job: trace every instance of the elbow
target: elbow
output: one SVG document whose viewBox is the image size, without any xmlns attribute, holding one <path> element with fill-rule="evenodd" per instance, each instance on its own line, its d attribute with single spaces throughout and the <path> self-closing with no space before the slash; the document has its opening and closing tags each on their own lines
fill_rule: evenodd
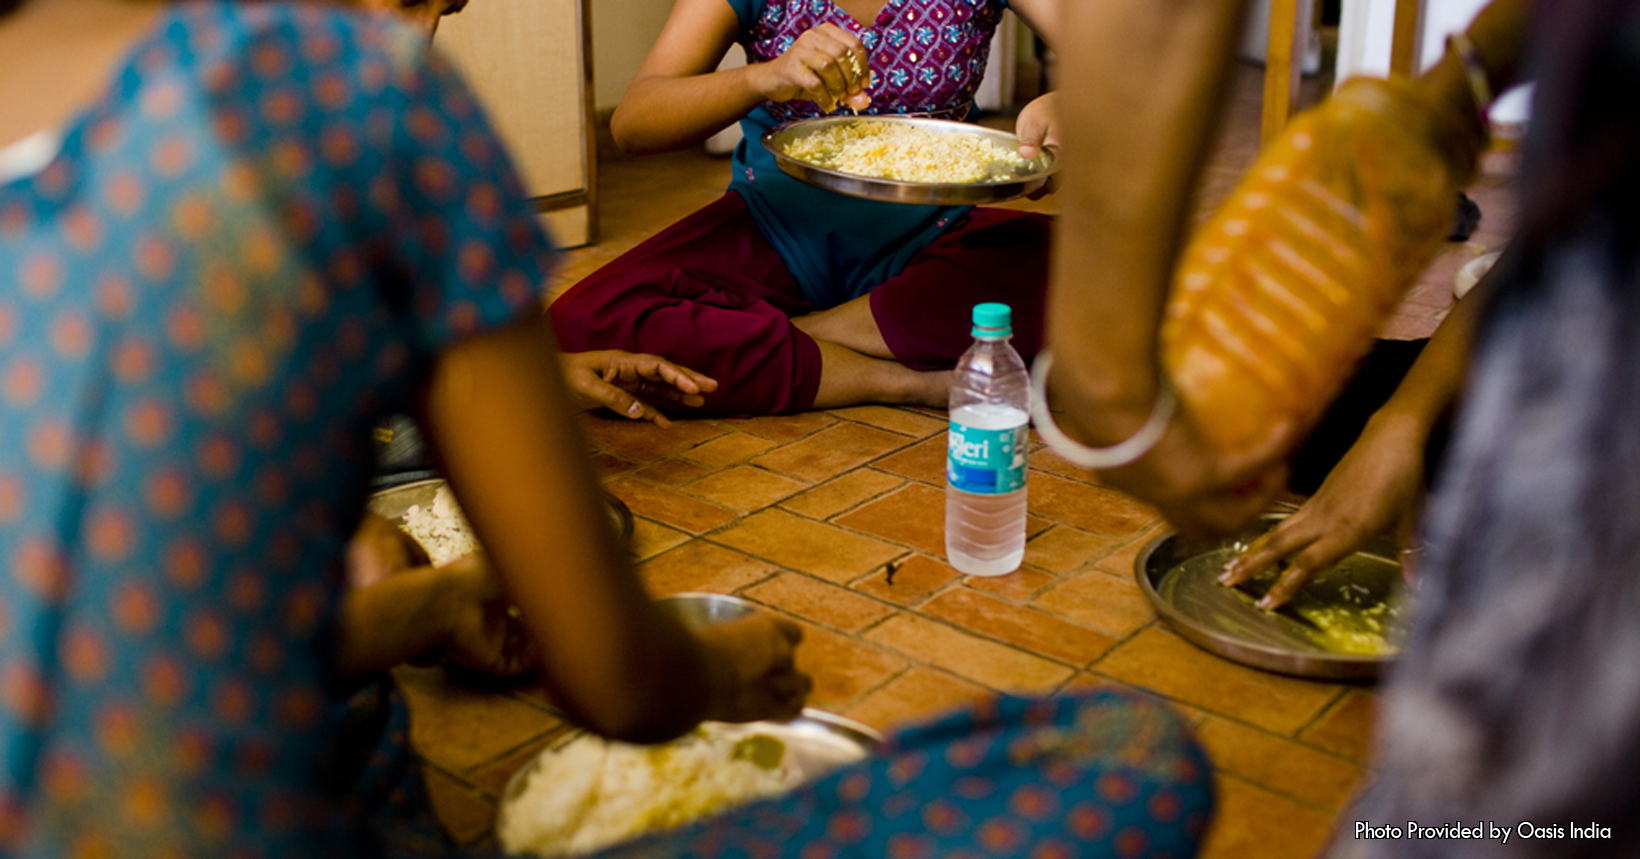
<svg viewBox="0 0 1640 859">
<path fill-rule="evenodd" d="M 617 148 L 624 153 L 630 155 L 639 155 L 652 154 L 662 150 L 647 139 L 642 124 L 632 118 L 632 111 L 623 104 L 617 107 L 610 120 L 610 133 Z"/>
<path fill-rule="evenodd" d="M 621 108 L 617 107 L 610 120 L 610 134 L 617 148 L 625 154 L 642 154 L 635 150 L 635 141 L 633 132 L 628 121 Z"/>
</svg>

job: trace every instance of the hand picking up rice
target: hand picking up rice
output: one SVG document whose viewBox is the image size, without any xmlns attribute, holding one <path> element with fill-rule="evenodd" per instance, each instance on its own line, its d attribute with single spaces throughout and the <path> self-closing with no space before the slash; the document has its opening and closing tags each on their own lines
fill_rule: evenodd
<svg viewBox="0 0 1640 859">
<path fill-rule="evenodd" d="M 825 168 L 867 177 L 923 183 L 971 183 L 986 180 L 1007 180 L 1013 178 L 1010 167 L 1023 167 L 1026 162 L 1018 153 L 981 136 L 933 130 L 900 122 L 860 120 L 830 126 L 787 143 L 785 155 Z M 1005 165 L 1000 174 L 993 171 L 992 165 Z"/>
<path fill-rule="evenodd" d="M 429 509 L 415 504 L 406 511 L 401 528 L 421 545 L 433 564 L 441 566 L 460 557 L 482 551 L 449 486 L 439 486 Z"/>
<path fill-rule="evenodd" d="M 585 735 L 550 756 L 550 774 L 539 767 L 529 773 L 519 794 L 506 803 L 496 831 L 507 853 L 552 857 L 581 856 L 651 832 L 673 828 L 750 801 L 782 793 L 802 782 L 805 776 L 786 753 L 786 745 L 777 737 L 747 725 L 704 723 L 691 734 L 662 746 L 638 746 Z"/>
</svg>

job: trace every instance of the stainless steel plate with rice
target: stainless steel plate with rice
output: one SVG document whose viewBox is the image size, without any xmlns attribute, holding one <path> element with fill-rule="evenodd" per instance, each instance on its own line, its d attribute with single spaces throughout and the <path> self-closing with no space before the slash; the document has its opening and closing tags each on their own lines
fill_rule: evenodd
<svg viewBox="0 0 1640 859">
<path fill-rule="evenodd" d="M 882 738 L 871 728 L 819 710 L 805 709 L 799 718 L 785 722 L 756 722 L 739 725 L 705 723 L 696 733 L 660 746 L 642 747 L 609 742 L 579 731 L 547 748 L 510 778 L 499 803 L 496 834 L 509 855 L 557 857 L 583 855 L 645 834 L 672 828 L 762 797 L 777 795 L 870 755 Z M 749 787 L 735 783 L 772 766 L 779 766 L 781 774 L 768 784 Z"/>
<path fill-rule="evenodd" d="M 1256 608 L 1255 601 L 1273 583 L 1277 574 L 1271 570 L 1240 589 L 1220 585 L 1216 577 L 1252 537 L 1275 526 L 1284 517 L 1272 514 L 1263 518 L 1258 528 L 1241 537 L 1221 540 L 1191 540 L 1172 532 L 1154 539 L 1135 560 L 1136 581 L 1163 619 L 1182 637 L 1211 652 L 1252 667 L 1290 675 L 1333 680 L 1373 680 L 1397 656 L 1409 613 L 1395 547 L 1381 538 L 1305 584 L 1289 604 L 1273 613 Z"/>
<path fill-rule="evenodd" d="M 376 492 L 372 495 L 368 504 L 370 510 L 402 526 L 410 507 L 417 506 L 426 509 L 431 508 L 440 488 L 446 486 L 446 481 L 436 478 L 408 483 Z M 635 524 L 632 514 L 622 501 L 604 492 L 603 497 L 611 528 L 623 546 L 630 546 Z"/>
<path fill-rule="evenodd" d="M 783 722 L 762 721 L 743 724 L 706 723 L 676 741 L 648 747 L 611 742 L 579 730 L 552 744 L 512 776 L 502 794 L 496 826 L 497 839 L 509 854 L 549 857 L 579 856 L 652 832 L 670 829 L 756 799 L 775 796 L 870 755 L 883 740 L 873 728 L 817 709 L 804 709 L 798 718 Z M 657 603 L 693 631 L 755 614 L 756 605 L 731 595 L 684 592 L 661 598 Z"/>
<path fill-rule="evenodd" d="M 862 198 L 902 203 L 954 205 L 992 203 L 1021 197 L 1042 188 L 1056 168 L 1054 155 L 1045 150 L 1031 160 L 1018 158 L 1019 138 L 1006 132 L 968 123 L 918 117 L 870 116 L 830 116 L 789 123 L 766 132 L 761 140 L 787 174 L 814 186 Z M 864 153 L 845 148 L 868 139 L 872 148 Z M 957 181 L 907 180 L 905 176 L 932 177 Z"/>
</svg>

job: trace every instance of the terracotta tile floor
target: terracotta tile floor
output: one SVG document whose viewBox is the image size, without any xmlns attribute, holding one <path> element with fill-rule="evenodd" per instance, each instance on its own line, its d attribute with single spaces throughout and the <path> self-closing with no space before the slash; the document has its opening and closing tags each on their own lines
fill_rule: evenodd
<svg viewBox="0 0 1640 859">
<path fill-rule="evenodd" d="M 1161 624 L 1133 582 L 1133 557 L 1166 526 L 1152 508 L 1104 487 L 1037 445 L 1029 485 L 1030 537 L 1023 569 L 996 579 L 964 578 L 942 558 L 944 413 L 921 409 L 869 406 L 787 417 L 680 421 L 670 430 L 590 415 L 583 424 L 608 488 L 638 516 L 634 551 L 643 580 L 655 594 L 706 590 L 736 594 L 805 626 L 800 662 L 816 679 L 812 704 L 885 729 L 996 691 L 1043 694 L 1107 685 L 1142 687 L 1171 699 L 1194 721 L 1217 764 L 1220 810 L 1204 855 L 1269 859 L 1312 856 L 1362 777 L 1374 702 L 1372 688 L 1297 680 L 1246 669 L 1194 648 Z M 428 782 L 447 828 L 464 844 L 487 840 L 497 797 L 511 772 L 571 730 L 537 690 L 481 691 L 454 684 L 438 668 L 399 671 L 413 703 L 415 743 L 429 765 Z M 568 253 L 555 286 L 561 289 L 678 217 L 717 197 L 726 180 L 727 162 L 687 152 L 634 160 L 609 160 L 600 165 L 602 243 Z M 1492 175 L 1476 188 L 1486 217 L 1473 245 L 1454 245 L 1390 326 L 1398 336 L 1426 335 L 1444 313 L 1455 266 L 1501 238 L 1510 215 L 1504 179 Z M 1232 93 L 1231 115 L 1202 184 L 1202 210 L 1221 199 L 1253 156 L 1257 132 L 1259 70 L 1239 69 Z M 1052 212 L 1052 200 L 1029 205 Z"/>
</svg>

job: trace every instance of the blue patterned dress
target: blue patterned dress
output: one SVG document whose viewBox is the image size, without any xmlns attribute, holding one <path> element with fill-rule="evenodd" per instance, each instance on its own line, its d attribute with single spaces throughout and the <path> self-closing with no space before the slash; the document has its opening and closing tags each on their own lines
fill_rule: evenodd
<svg viewBox="0 0 1640 859">
<path fill-rule="evenodd" d="M 332 749 L 342 727 L 346 692 L 329 672 L 342 550 L 365 502 L 371 473 L 370 429 L 386 412 L 406 410 L 438 351 L 462 335 L 502 323 L 537 302 L 552 254 L 503 151 L 467 90 L 410 29 L 318 5 L 192 3 L 169 6 L 127 57 L 108 90 L 64 129 L 58 154 L 38 172 L 0 184 L 0 857 L 373 856 L 379 846 L 342 803 Z"/>
</svg>

